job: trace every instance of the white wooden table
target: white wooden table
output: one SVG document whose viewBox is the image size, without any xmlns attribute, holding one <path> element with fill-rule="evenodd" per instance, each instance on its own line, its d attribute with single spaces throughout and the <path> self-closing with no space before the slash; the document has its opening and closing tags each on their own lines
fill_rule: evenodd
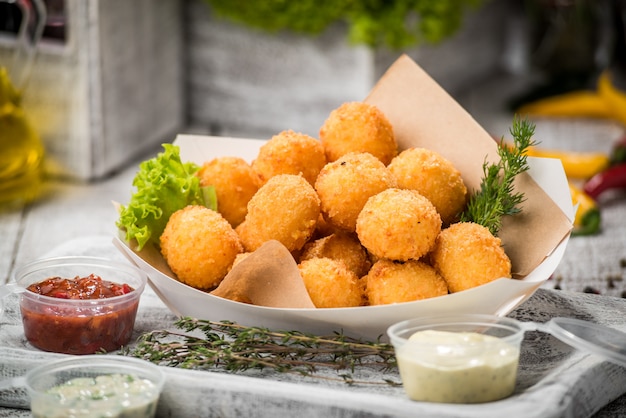
<svg viewBox="0 0 626 418">
<path fill-rule="evenodd" d="M 38 201 L 28 207 L 0 211 L 0 284 L 9 281 L 15 267 L 43 256 L 76 238 L 111 237 L 116 233 L 115 223 L 117 216 L 111 201 L 127 202 L 133 189 L 132 180 L 138 167 L 135 163 L 109 178 L 93 183 L 72 183 L 54 179 L 46 183 L 44 193 Z M 617 199 L 603 212 L 605 231 L 596 237 L 572 239 L 557 273 L 560 278 L 560 288 L 583 292 L 588 285 L 604 294 L 596 296 L 598 305 L 614 296 L 619 297 L 626 289 L 626 271 L 620 260 L 626 258 L 626 196 L 621 199 Z M 597 413 L 597 417 L 614 417 L 626 415 L 626 396 L 623 396 Z M 27 411 L 0 408 L 0 416 L 29 416 Z M 609 276 L 616 278 L 610 288 L 604 278 Z M 155 150 L 143 158 L 153 157 L 159 150 Z M 545 287 L 554 287 L 555 282 L 548 281 Z"/>
</svg>

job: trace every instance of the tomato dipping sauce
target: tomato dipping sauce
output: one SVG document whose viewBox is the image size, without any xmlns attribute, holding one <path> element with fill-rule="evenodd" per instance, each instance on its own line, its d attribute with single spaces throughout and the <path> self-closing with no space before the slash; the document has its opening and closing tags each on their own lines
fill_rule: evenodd
<svg viewBox="0 0 626 418">
<path fill-rule="evenodd" d="M 94 299 L 107 298 L 122 295 L 130 292 L 134 289 L 127 284 L 119 284 L 109 281 L 104 280 L 100 277 L 94 274 L 82 278 L 78 276 L 73 279 L 69 279 L 58 277 L 53 277 L 27 287 L 27 290 L 41 295 L 64 299 Z"/>
<path fill-rule="evenodd" d="M 61 277 L 51 277 L 42 281 L 29 285 L 24 293 L 20 304 L 25 335 L 28 341 L 34 346 L 45 351 L 70 354 L 92 354 L 102 350 L 113 351 L 128 343 L 132 335 L 140 296 L 132 294 L 136 289 L 125 283 L 118 283 L 106 280 L 95 274 L 70 279 Z"/>
</svg>

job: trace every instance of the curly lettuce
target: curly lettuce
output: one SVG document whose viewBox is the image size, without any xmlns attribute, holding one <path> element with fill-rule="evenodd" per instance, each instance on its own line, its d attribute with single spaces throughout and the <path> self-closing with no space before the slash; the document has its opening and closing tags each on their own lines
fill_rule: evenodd
<svg viewBox="0 0 626 418">
<path fill-rule="evenodd" d="M 154 158 L 141 162 L 133 182 L 136 192 L 132 195 L 128 205 L 122 205 L 119 212 L 119 218 L 116 224 L 119 228 L 125 230 L 126 241 L 136 240 L 139 251 L 148 243 L 152 243 L 159 247 L 159 239 L 171 215 L 178 210 L 190 205 L 201 205 L 217 211 L 217 198 L 213 186 L 201 187 L 199 178 L 195 175 L 200 166 L 190 162 L 181 162 L 179 147 L 171 144 L 163 144 L 164 151 L 160 153 Z"/>
</svg>

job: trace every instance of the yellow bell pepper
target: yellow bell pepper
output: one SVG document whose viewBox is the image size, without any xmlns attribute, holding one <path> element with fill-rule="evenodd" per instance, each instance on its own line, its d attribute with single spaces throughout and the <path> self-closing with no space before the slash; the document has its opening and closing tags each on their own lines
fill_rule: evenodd
<svg viewBox="0 0 626 418">
<path fill-rule="evenodd" d="M 613 115 L 606 101 L 595 91 L 573 91 L 562 95 L 549 97 L 525 104 L 516 110 L 516 113 L 527 115 L 536 115 L 554 117 L 567 117 L 612 118 Z"/>
<path fill-rule="evenodd" d="M 543 149 L 538 147 L 529 147 L 527 151 L 528 156 L 548 158 L 556 158 L 561 160 L 565 172 L 568 178 L 585 180 L 590 178 L 609 167 L 610 163 L 610 158 L 607 154 L 599 152 L 583 152 L 563 151 L 547 149 Z"/>
<path fill-rule="evenodd" d="M 612 83 L 610 70 L 604 70 L 600 76 L 595 90 L 582 90 L 569 92 L 555 96 L 543 98 L 523 105 L 516 109 L 516 113 L 523 115 L 533 115 L 551 117 L 582 117 L 608 119 L 616 121 L 626 126 L 626 91 L 621 90 Z"/>
<path fill-rule="evenodd" d="M 569 187 L 572 198 L 572 201 L 574 205 L 578 204 L 575 216 L 574 227 L 572 235 L 576 236 L 597 234 L 600 230 L 601 224 L 601 214 L 596 202 L 581 189 L 569 181 Z"/>
<path fill-rule="evenodd" d="M 601 75 L 598 81 L 598 92 L 599 96 L 606 104 L 611 113 L 611 117 L 626 126 L 626 92 L 617 89 L 612 83 L 609 71 L 604 71 Z"/>
</svg>

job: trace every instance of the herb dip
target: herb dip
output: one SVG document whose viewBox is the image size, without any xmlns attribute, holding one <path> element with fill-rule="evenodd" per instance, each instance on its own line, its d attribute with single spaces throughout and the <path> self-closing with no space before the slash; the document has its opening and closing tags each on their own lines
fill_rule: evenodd
<svg viewBox="0 0 626 418">
<path fill-rule="evenodd" d="M 454 403 L 476 403 L 493 401 L 507 397 L 513 392 L 516 380 L 519 357 L 519 348 L 496 337 L 472 332 L 452 332 L 428 330 L 414 333 L 397 351 L 397 360 L 405 391 L 411 399 L 419 401 Z"/>
<path fill-rule="evenodd" d="M 155 416 L 159 394 L 157 388 L 150 380 L 142 379 L 130 374 L 111 374 L 94 377 L 81 377 L 72 379 L 60 385 L 50 388 L 45 395 L 34 398 L 31 405 L 32 414 L 34 418 L 64 418 L 87 417 L 128 418 L 150 418 Z"/>
</svg>

